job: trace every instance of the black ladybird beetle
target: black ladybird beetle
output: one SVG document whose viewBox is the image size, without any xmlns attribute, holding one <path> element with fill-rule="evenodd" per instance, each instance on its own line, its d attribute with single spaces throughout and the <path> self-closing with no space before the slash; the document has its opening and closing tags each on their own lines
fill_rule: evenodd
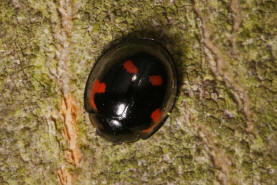
<svg viewBox="0 0 277 185">
<path fill-rule="evenodd" d="M 92 123 L 96 128 L 98 134 L 106 139 L 115 143 L 128 142 L 132 142 L 141 138 L 146 139 L 156 132 L 162 125 L 168 116 L 169 113 L 172 109 L 175 102 L 177 91 L 177 80 L 174 63 L 168 51 L 154 41 L 149 39 L 137 39 L 124 41 L 112 47 L 107 51 L 98 59 L 89 76 L 86 85 L 84 97 L 85 110 L 89 113 L 89 117 Z"/>
</svg>

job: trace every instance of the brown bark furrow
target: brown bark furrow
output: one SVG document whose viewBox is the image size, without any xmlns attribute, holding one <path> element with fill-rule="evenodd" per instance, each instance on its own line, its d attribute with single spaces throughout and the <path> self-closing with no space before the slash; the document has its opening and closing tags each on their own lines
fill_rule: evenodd
<svg viewBox="0 0 277 185">
<path fill-rule="evenodd" d="M 209 60 L 210 67 L 217 80 L 224 82 L 225 85 L 232 90 L 232 94 L 234 95 L 236 101 L 242 110 L 246 118 L 247 128 L 248 133 L 253 131 L 253 121 L 251 112 L 249 108 L 249 99 L 245 89 L 242 86 L 235 83 L 231 74 L 233 74 L 234 73 L 228 71 L 232 70 L 228 67 L 228 63 L 225 62 L 225 59 L 227 59 L 227 56 L 222 53 L 218 47 L 214 44 L 210 38 L 210 30 L 207 25 L 206 17 L 203 16 L 194 0 L 193 2 L 193 7 L 195 12 L 200 19 L 202 24 L 203 42 L 206 47 L 213 55 L 213 57 L 216 63 L 216 67 L 211 64 L 213 63 Z"/>
<path fill-rule="evenodd" d="M 225 185 L 236 184 L 233 179 L 230 171 L 231 167 L 231 162 L 229 158 L 226 155 L 224 151 L 217 148 L 214 143 L 213 140 L 212 136 L 210 136 L 208 132 L 203 126 L 199 125 L 198 126 L 198 131 L 203 143 L 204 143 L 206 147 L 206 151 L 208 151 L 208 153 L 212 160 L 214 165 L 221 170 L 220 171 L 220 172 L 216 174 L 218 179 L 220 182 L 220 183 Z"/>
<path fill-rule="evenodd" d="M 56 56 L 58 64 L 57 70 L 57 74 L 59 87 L 63 96 L 61 104 L 60 113 L 62 119 L 63 127 L 63 132 L 65 136 L 68 145 L 68 149 L 65 153 L 65 159 L 71 164 L 75 166 L 79 166 L 82 156 L 81 151 L 78 144 L 77 127 L 76 127 L 78 112 L 75 97 L 71 94 L 70 81 L 70 75 L 71 77 L 70 68 L 70 61 L 71 39 L 71 35 L 73 24 L 72 20 L 75 14 L 74 1 L 70 0 L 59 0 L 59 6 L 58 10 L 60 17 L 61 27 L 57 26 L 55 30 L 56 31 L 55 38 L 57 42 L 57 49 Z M 65 170 L 67 169 L 60 169 L 58 172 L 58 176 L 62 185 L 72 185 L 72 179 L 70 173 Z"/>
<path fill-rule="evenodd" d="M 236 49 L 235 40 L 237 32 L 242 21 L 240 10 L 240 8 L 239 1 L 237 0 L 231 0 L 230 5 L 230 9 L 232 14 L 233 20 L 232 34 L 231 35 L 230 41 L 232 45 L 232 52 L 235 53 L 236 53 Z"/>
<path fill-rule="evenodd" d="M 238 30 L 242 20 L 241 18 L 240 9 L 239 1 L 237 0 L 231 0 L 230 5 L 230 9 L 232 13 L 233 21 L 233 28 L 232 32 L 234 33 L 238 31 L 236 30 Z"/>
<path fill-rule="evenodd" d="M 62 168 L 58 170 L 57 174 L 59 178 L 61 184 L 64 185 L 72 185 L 72 177 L 70 173 L 65 169 L 62 167 Z"/>
<path fill-rule="evenodd" d="M 76 166 L 80 165 L 81 155 L 81 151 L 78 145 L 78 140 L 76 124 L 77 120 L 77 108 L 75 104 L 75 101 L 73 97 L 69 95 L 65 95 L 62 101 L 61 108 L 61 114 L 63 119 L 64 129 L 64 134 L 68 143 L 68 147 L 69 147 L 68 151 L 66 151 L 66 158 L 68 162 Z"/>
<path fill-rule="evenodd" d="M 204 127 L 196 123 L 191 123 L 193 119 L 191 117 L 192 114 L 188 106 L 187 108 L 186 106 L 184 114 L 185 115 L 184 119 L 185 121 L 189 126 L 189 127 L 193 129 L 193 132 L 201 138 L 201 141 L 205 147 L 204 148 L 207 153 L 213 162 L 214 166 L 220 170 L 216 174 L 216 176 L 218 180 L 221 184 L 227 185 L 232 184 L 236 184 L 234 179 L 232 178 L 230 170 L 231 168 L 231 161 L 226 155 L 223 151 L 218 149 L 215 144 L 212 137 Z"/>
</svg>

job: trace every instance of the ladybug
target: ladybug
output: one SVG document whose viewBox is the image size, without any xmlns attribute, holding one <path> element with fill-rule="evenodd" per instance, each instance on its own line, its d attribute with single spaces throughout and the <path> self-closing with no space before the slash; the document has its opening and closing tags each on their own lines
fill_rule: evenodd
<svg viewBox="0 0 277 185">
<path fill-rule="evenodd" d="M 136 39 L 134 40 L 125 40 L 107 50 L 96 62 L 90 73 L 86 84 L 84 96 L 84 106 L 89 115 L 90 120 L 96 128 L 97 134 L 114 143 L 133 142 L 141 138 L 146 139 L 155 133 L 163 124 L 168 116 L 174 105 L 177 94 L 177 80 L 175 66 L 171 56 L 168 51 L 155 41 L 151 39 Z"/>
</svg>

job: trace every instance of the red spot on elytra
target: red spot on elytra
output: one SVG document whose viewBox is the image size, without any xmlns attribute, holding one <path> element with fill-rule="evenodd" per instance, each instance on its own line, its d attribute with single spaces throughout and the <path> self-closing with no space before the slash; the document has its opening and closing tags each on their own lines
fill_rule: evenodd
<svg viewBox="0 0 277 185">
<path fill-rule="evenodd" d="M 161 85 L 163 81 L 162 82 L 162 77 L 158 75 L 153 75 L 155 76 L 149 76 L 149 80 L 153 86 L 160 86 Z"/>
<path fill-rule="evenodd" d="M 152 121 L 155 123 L 150 127 L 141 131 L 141 132 L 146 133 L 150 131 L 152 131 L 153 128 L 156 127 L 160 120 L 162 115 L 162 113 L 159 108 L 156 109 L 152 112 L 150 118 L 151 116 Z"/>
<path fill-rule="evenodd" d="M 128 73 L 133 73 L 134 74 L 138 72 L 138 70 L 136 66 L 135 66 L 131 60 L 126 60 L 128 61 L 124 62 L 123 66 L 126 70 Z"/>
<path fill-rule="evenodd" d="M 90 102 L 92 106 L 95 110 L 97 110 L 96 103 L 95 105 L 94 97 L 96 93 L 104 93 L 106 89 L 106 85 L 105 83 L 101 83 L 97 78 L 94 83 L 93 84 L 93 85 L 90 96 Z"/>
<path fill-rule="evenodd" d="M 162 114 L 159 108 L 158 108 L 154 110 L 151 115 L 151 118 L 154 123 L 158 123 L 160 120 Z"/>
</svg>

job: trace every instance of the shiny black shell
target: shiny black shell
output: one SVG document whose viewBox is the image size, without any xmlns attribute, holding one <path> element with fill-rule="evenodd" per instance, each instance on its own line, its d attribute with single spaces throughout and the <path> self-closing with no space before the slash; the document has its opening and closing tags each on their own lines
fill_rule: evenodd
<svg viewBox="0 0 277 185">
<path fill-rule="evenodd" d="M 140 138 L 145 139 L 149 137 L 159 129 L 167 118 L 169 113 L 173 108 L 177 92 L 177 80 L 174 63 L 168 51 L 152 40 L 146 39 L 136 39 L 122 42 L 112 47 L 107 51 L 98 59 L 89 76 L 86 85 L 84 97 L 85 110 L 89 113 L 89 117 L 92 123 L 97 128 L 97 133 L 106 139 L 115 143 L 128 142 L 136 141 Z"/>
</svg>

